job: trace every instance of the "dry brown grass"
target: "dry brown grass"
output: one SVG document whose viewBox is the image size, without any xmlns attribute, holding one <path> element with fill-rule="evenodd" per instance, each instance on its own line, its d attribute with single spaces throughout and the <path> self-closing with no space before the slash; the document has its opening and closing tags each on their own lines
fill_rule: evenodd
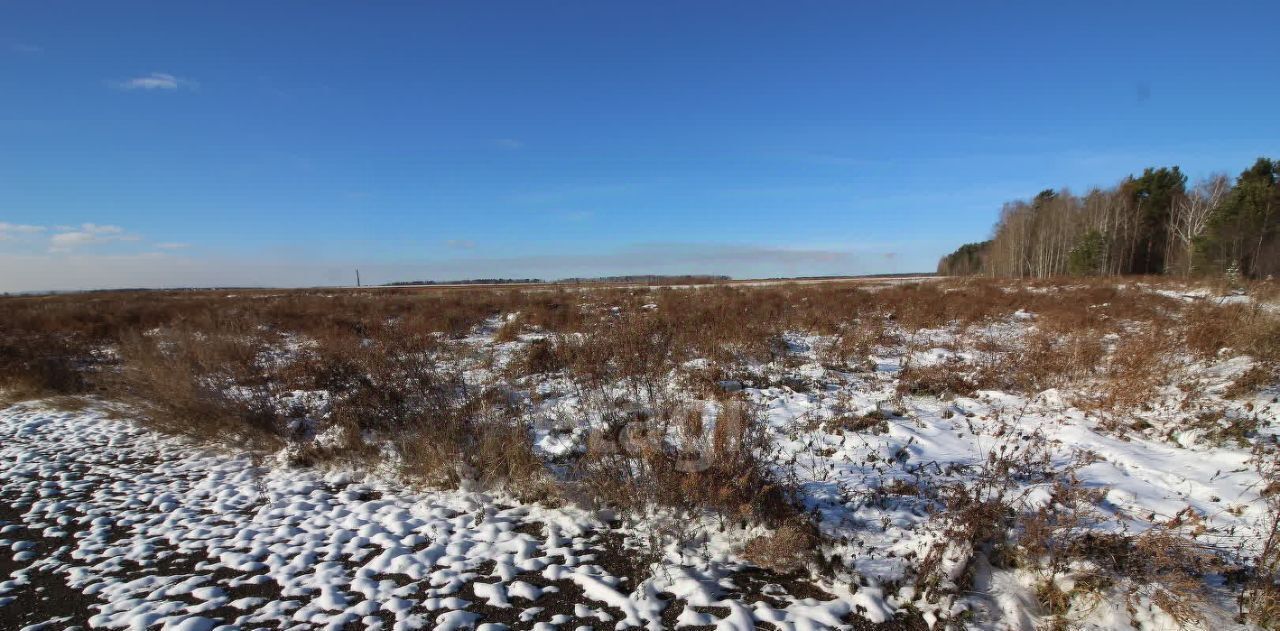
<svg viewBox="0 0 1280 631">
<path fill-rule="evenodd" d="M 814 559 L 819 540 L 818 531 L 809 521 L 797 517 L 787 521 L 771 533 L 753 538 L 746 543 L 743 552 L 743 558 L 755 565 L 783 574 L 795 573 L 805 569 Z"/>
<path fill-rule="evenodd" d="M 98 350 L 114 348 L 155 329 L 176 329 L 220 334 L 250 327 L 252 334 L 287 334 L 314 341 L 327 365 L 308 364 L 278 378 L 323 389 L 350 380 L 358 367 L 344 357 L 369 341 L 381 347 L 394 338 L 424 341 L 458 336 L 485 319 L 503 313 L 519 315 L 497 329 L 499 339 L 513 339 L 523 331 L 551 333 L 548 341 L 531 344 L 509 369 L 509 376 L 568 371 L 590 387 L 624 379 L 633 390 L 632 398 L 658 408 L 663 382 L 684 360 L 701 357 L 713 362 L 705 377 L 732 378 L 751 362 L 776 360 L 786 355 L 780 334 L 787 329 L 837 335 L 830 351 L 833 364 L 858 367 L 872 354 L 901 346 L 903 332 L 942 327 L 958 329 L 1002 320 L 1020 309 L 1035 313 L 1035 329 L 1021 341 L 987 340 L 987 357 L 973 366 L 910 367 L 901 375 L 903 392 L 945 395 L 992 387 L 1026 394 L 1095 377 L 1105 377 L 1100 404 L 1120 411 L 1142 405 L 1153 396 L 1171 336 L 1161 333 L 1171 327 L 1184 333 L 1185 347 L 1207 356 L 1225 347 L 1266 360 L 1280 352 L 1280 323 L 1261 309 L 1176 301 L 1105 281 L 1072 281 L 1072 285 L 966 280 L 872 288 L 848 285 L 742 287 L 722 285 L 689 290 L 622 288 L 585 291 L 444 290 L 427 292 L 412 290 L 245 292 L 124 292 L 0 300 L 0 314 L 10 324 L 0 336 L 0 382 L 21 395 L 80 393 L 106 386 L 116 365 Z M 1106 354 L 1103 335 L 1118 334 L 1117 353 Z"/>
<path fill-rule="evenodd" d="M 874 434 L 883 434 L 889 431 L 888 419 L 891 417 L 877 409 L 867 414 L 861 415 L 847 414 L 825 421 L 824 425 L 829 432 L 836 433 L 845 431 L 854 432 L 864 432 Z"/>
<path fill-rule="evenodd" d="M 971 367 L 959 361 L 949 361 L 942 363 L 923 366 L 909 365 L 904 367 L 899 374 L 897 393 L 905 395 L 945 397 L 950 396 L 970 396 L 979 385 L 968 375 Z"/>
<path fill-rule="evenodd" d="M 1056 483 L 1052 501 L 1035 511 L 1020 516 L 1015 548 L 1016 564 L 1038 573 L 1037 595 L 1046 611 L 1052 616 L 1054 628 L 1072 628 L 1068 613 L 1076 605 L 1085 612 L 1113 586 L 1122 584 L 1132 607 L 1139 606 L 1138 597 L 1146 596 L 1183 628 L 1202 621 L 1202 612 L 1210 604 L 1203 575 L 1221 570 L 1223 566 L 1218 556 L 1196 541 L 1198 516 L 1188 511 L 1139 535 L 1097 534 L 1090 529 L 1101 518 L 1096 506 L 1102 497 L 1101 492 L 1081 487 L 1073 475 L 1066 475 Z M 1068 578 L 1074 586 L 1068 591 L 1058 586 L 1061 578 Z"/>
<path fill-rule="evenodd" d="M 510 364 L 509 373 L 516 378 L 524 376 L 555 373 L 565 369 L 569 365 L 570 359 L 562 347 L 562 343 L 552 339 L 544 338 L 531 341 Z"/>
<path fill-rule="evenodd" d="M 1204 357 L 1214 358 L 1225 348 L 1237 354 L 1247 354 L 1263 361 L 1275 361 L 1280 359 L 1280 318 L 1260 307 L 1236 304 L 1220 305 L 1199 303 L 1187 311 L 1184 320 L 1184 339 L 1187 348 Z"/>
<path fill-rule="evenodd" d="M 134 402 L 158 428 L 259 449 L 290 442 L 319 415 L 312 410 L 278 409 L 278 394 L 295 390 L 324 390 L 332 396 L 322 422 L 338 439 L 300 456 L 304 461 L 381 458 L 370 439 L 391 439 L 412 476 L 431 485 L 505 485 L 531 496 L 552 497 L 512 392 L 550 375 L 565 378 L 614 433 L 595 439 L 585 455 L 565 459 L 578 485 L 593 500 L 629 509 L 654 504 L 781 526 L 794 516 L 790 488 L 765 466 L 767 446 L 757 413 L 716 381 L 749 378 L 760 362 L 791 362 L 783 332 L 831 335 L 823 360 L 852 371 L 863 370 L 870 355 L 901 353 L 914 332 L 936 328 L 958 333 L 955 351 L 976 351 L 976 361 L 907 366 L 897 376 L 900 395 L 962 396 L 984 388 L 1031 394 L 1050 388 L 1079 386 L 1098 396 L 1093 405 L 1121 415 L 1150 404 L 1168 377 L 1173 357 L 1187 350 L 1202 358 L 1249 353 L 1271 368 L 1280 360 L 1280 325 L 1271 313 L 1250 307 L 1183 302 L 1107 281 L 1018 283 L 977 279 L 872 287 L 852 285 L 713 286 L 687 290 L 636 288 L 566 289 L 169 292 L 127 292 L 0 299 L 0 386 L 23 397 L 94 392 Z M 496 384 L 478 390 L 465 384 L 455 340 L 495 315 L 512 315 L 494 331 L 497 341 L 514 341 L 531 332 L 546 335 L 518 350 Z M 952 489 L 914 488 L 913 493 L 947 495 L 956 539 L 992 547 L 1013 518 L 1005 505 Z M 717 423 L 701 418 L 678 385 L 691 382 L 724 408 Z M 988 325 L 1006 323 L 1019 310 L 1034 314 L 1024 336 L 970 335 Z M 1229 393 L 1240 394 L 1275 383 L 1275 373 L 1258 368 L 1240 379 Z M 857 431 L 884 431 L 886 419 L 845 416 L 827 425 Z M 755 548 L 791 548 L 781 530 Z M 616 449 L 624 428 L 633 440 L 633 450 Z M 701 357 L 710 366 L 690 373 L 684 363 Z M 686 466 L 695 455 L 708 463 L 697 471 Z M 294 353 L 279 353 L 285 343 L 299 344 Z"/>
<path fill-rule="evenodd" d="M 941 503 L 942 536 L 924 555 L 917 568 L 915 589 L 930 601 L 968 589 L 972 581 L 971 565 L 974 555 L 981 553 L 994 560 L 1006 558 L 1019 515 L 1018 505 L 1029 483 L 1043 483 L 1060 477 L 1061 473 L 1053 468 L 1043 435 L 1037 432 L 1024 435 L 1018 431 L 1016 422 L 1000 420 L 1001 429 L 998 435 L 1005 437 L 1005 441 L 990 448 L 983 460 L 976 464 L 969 479 L 946 480 L 939 484 L 936 494 Z"/>
<path fill-rule="evenodd" d="M 1223 394 L 1227 398 L 1238 398 L 1258 392 L 1269 386 L 1280 383 L 1280 364 L 1260 364 L 1251 367 L 1233 381 Z"/>
<path fill-rule="evenodd" d="M 632 414 L 608 433 L 593 436 L 586 453 L 577 463 L 580 481 L 601 501 L 630 511 L 654 504 L 689 512 L 711 511 L 725 518 L 777 525 L 796 514 L 788 486 L 774 476 L 766 462 L 767 438 L 754 409 L 736 398 L 725 403 L 714 423 L 704 423 L 699 412 L 686 405 L 666 410 L 658 415 Z M 666 439 L 679 423 L 678 442 L 674 444 Z"/>
<path fill-rule="evenodd" d="M 111 377 L 113 392 L 138 408 L 152 425 L 164 431 L 209 441 L 254 448 L 269 448 L 280 445 L 286 431 L 283 418 L 274 410 L 268 381 L 255 365 L 257 353 L 266 348 L 266 339 L 229 332 L 207 333 L 188 331 L 173 331 L 162 335 L 137 335 L 121 342 L 119 351 L 126 364 Z"/>
<path fill-rule="evenodd" d="M 1119 340 L 1108 359 L 1104 368 L 1107 379 L 1100 390 L 1102 406 L 1119 414 L 1127 413 L 1147 404 L 1157 396 L 1158 389 L 1168 381 L 1170 374 L 1170 348 L 1173 343 L 1170 337 L 1155 329 L 1136 333 Z"/>
<path fill-rule="evenodd" d="M 1275 442 L 1256 444 L 1252 454 L 1252 462 L 1261 479 L 1260 493 L 1263 499 L 1265 511 L 1261 519 L 1261 538 L 1256 556 L 1246 560 L 1238 602 L 1240 618 L 1266 629 L 1280 629 L 1280 449 Z"/>
</svg>

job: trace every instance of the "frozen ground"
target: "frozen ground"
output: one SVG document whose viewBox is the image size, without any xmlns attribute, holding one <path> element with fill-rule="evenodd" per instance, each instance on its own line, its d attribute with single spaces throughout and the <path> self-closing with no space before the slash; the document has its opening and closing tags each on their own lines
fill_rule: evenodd
<svg viewBox="0 0 1280 631">
<path fill-rule="evenodd" d="M 517 503 L 506 496 L 468 491 L 408 492 L 390 473 L 303 470 L 202 449 L 150 432 L 98 407 L 66 412 L 34 402 L 0 410 L 0 628 L 344 629 L 497 628 L 924 628 L 941 619 L 975 629 L 1034 629 L 1050 621 L 1034 590 L 1044 575 L 994 562 L 979 551 L 948 547 L 948 515 L 940 510 L 939 489 L 972 487 L 995 457 L 1037 463 L 1053 475 L 1016 478 L 1003 499 L 1023 512 L 1055 505 L 1065 484 L 1090 498 L 1079 530 L 1132 536 L 1156 528 L 1188 536 L 1228 561 L 1257 552 L 1266 516 L 1250 449 L 1276 436 L 1280 414 L 1276 384 L 1241 397 L 1225 397 L 1225 389 L 1254 365 L 1248 357 L 1176 358 L 1153 400 L 1117 419 L 1080 402 L 1094 382 L 1025 395 L 986 390 L 969 397 L 903 396 L 897 391 L 903 367 L 982 361 L 969 339 L 1016 339 L 1035 328 L 1036 316 L 1022 311 L 976 330 L 931 329 L 902 334 L 902 344 L 877 348 L 866 366 L 834 365 L 821 352 L 833 340 L 796 331 L 784 335 L 785 357 L 749 367 L 718 385 L 756 404 L 769 428 L 772 465 L 795 486 L 825 535 L 826 571 L 810 576 L 782 576 L 745 565 L 741 546 L 765 530 L 700 516 L 653 513 L 612 526 L 611 515 Z M 585 449 L 589 430 L 603 424 L 600 404 L 563 374 L 545 374 L 512 381 L 539 455 L 552 464 Z M 1155 604 L 1153 584 L 1120 581 L 1100 588 L 1094 601 L 1074 601 L 1065 618 L 1084 629 L 1169 629 L 1175 622 Z M 542 332 L 523 333 L 516 341 L 496 342 L 499 317 L 456 343 L 468 382 L 489 383 Z M 971 587 L 941 598 L 923 599 L 914 586 L 921 560 L 941 547 L 943 564 L 972 568 Z M 719 403 L 688 386 L 708 364 L 694 359 L 666 376 L 670 396 L 690 397 L 714 424 Z M 1233 629 L 1231 591 L 1222 576 L 1208 576 L 1203 628 Z M 1062 575 L 1066 588 L 1093 570 L 1081 565 Z M 322 412 L 308 437 L 327 439 Z M 288 396 L 324 402 L 327 392 L 297 392 Z M 617 384 L 604 398 L 625 394 L 628 384 Z M 647 535 L 679 531 L 678 541 Z M 1192 422 L 1210 410 L 1217 421 Z M 302 347 L 282 348 L 281 362 Z"/>
<path fill-rule="evenodd" d="M 354 481 L 351 475 L 261 468 L 247 459 L 206 452 L 95 412 L 63 412 L 36 405 L 20 405 L 0 411 L 0 573 L 0 629 L 106 628 L 207 630 L 216 628 L 385 629 L 646 627 L 655 629 L 686 622 L 748 629 L 753 619 L 774 621 L 776 628 L 805 628 L 838 622 L 857 600 L 794 601 L 780 585 L 768 590 L 771 596 L 749 605 L 731 596 L 739 588 L 728 571 L 713 575 L 692 568 L 674 569 L 664 581 L 683 598 L 674 603 L 651 582 L 636 589 L 601 565 L 619 562 L 619 549 L 595 533 L 596 518 L 571 511 L 514 506 L 477 492 L 409 494 L 383 483 Z M 759 575 L 743 576 L 739 582 L 768 583 Z"/>
</svg>

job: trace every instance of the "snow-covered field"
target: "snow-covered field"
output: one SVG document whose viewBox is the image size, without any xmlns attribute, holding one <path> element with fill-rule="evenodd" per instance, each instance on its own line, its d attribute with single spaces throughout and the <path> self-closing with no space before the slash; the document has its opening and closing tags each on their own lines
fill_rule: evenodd
<svg viewBox="0 0 1280 631">
<path fill-rule="evenodd" d="M 1017 356 L 998 365 L 983 340 L 1017 341 L 1038 332 L 1038 314 L 1020 311 L 992 323 L 894 331 L 897 342 L 872 345 L 869 360 L 857 365 L 829 361 L 835 336 L 788 330 L 781 357 L 754 364 L 716 386 L 754 409 L 769 437 L 764 459 L 795 494 L 821 535 L 818 549 L 798 574 L 760 569 L 745 560 L 744 547 L 771 532 L 763 525 L 659 507 L 625 516 L 581 502 L 522 503 L 499 489 L 411 490 L 395 466 L 330 463 L 304 469 L 288 463 L 309 444 L 294 443 L 277 457 L 254 458 L 161 435 L 132 421 L 128 408 L 101 401 L 70 412 L 40 400 L 0 409 L 0 628 L 382 628 L 779 628 L 1081 628 L 1100 629 L 1241 628 L 1229 568 L 1249 565 L 1273 529 L 1260 458 L 1280 430 L 1280 387 L 1273 383 L 1238 393 L 1229 388 L 1258 365 L 1253 357 L 1224 351 L 1216 357 L 1177 356 L 1165 362 L 1148 399 L 1122 413 L 1093 404 L 1091 395 L 1105 386 L 1100 375 L 1034 392 L 913 393 L 902 388 L 905 371 L 936 367 L 962 372 L 980 364 L 1018 371 Z M 590 448 L 592 432 L 608 424 L 602 409 L 637 386 L 618 382 L 593 392 L 563 372 L 515 377 L 508 385 L 536 452 L 554 475 L 565 475 L 563 463 Z M 531 346 L 558 334 L 530 329 L 500 342 L 509 314 L 493 318 L 451 344 L 450 360 L 472 387 L 498 382 Z M 712 427 L 726 402 L 689 385 L 712 367 L 695 357 L 663 377 L 663 396 L 694 407 Z M 283 394 L 281 404 L 315 408 L 301 442 L 323 444 L 336 440 L 324 416 L 328 392 L 300 391 Z M 1177 592 L 1173 566 L 1140 558 L 1171 541 L 1198 560 L 1193 594 Z M 1135 542 L 1136 560 L 1105 567 L 1098 551 L 1117 541 Z M 998 506 L 1004 513 L 987 522 L 965 521 L 972 507 Z M 294 339 L 272 361 L 287 362 L 307 347 Z M 1105 353 L 1132 352 L 1116 339 L 1099 340 Z M 965 530 L 973 522 L 1010 532 L 1005 536 Z M 1206 294 L 1161 290 L 1174 299 L 1203 300 Z M 1169 604 L 1170 596 L 1194 605 L 1193 618 Z"/>
<path fill-rule="evenodd" d="M 9 575 L 0 586 L 0 621 L 6 629 L 89 627 L 94 628 L 207 630 L 217 628 L 385 628 L 389 629 L 645 627 L 720 622 L 730 628 L 751 628 L 752 620 L 773 621 L 779 629 L 834 625 L 858 603 L 879 604 L 864 595 L 826 602 L 804 601 L 776 609 L 764 600 L 751 604 L 723 596 L 736 588 L 728 573 L 673 566 L 658 580 L 632 587 L 600 565 L 611 552 L 596 531 L 598 518 L 578 511 L 513 505 L 482 493 L 450 492 L 410 493 L 396 486 L 355 475 L 265 468 L 245 458 L 205 451 L 96 412 L 63 412 L 33 403 L 0 411 L 0 496 L 3 500 L 0 566 Z M 662 587 L 681 597 L 683 604 L 670 605 Z"/>
<path fill-rule="evenodd" d="M 450 493 L 410 494 L 378 483 L 354 482 L 351 476 L 259 468 L 247 459 L 201 451 L 95 413 L 67 413 L 35 406 L 16 406 L 0 416 L 6 441 L 0 456 L 7 523 L 3 530 L 6 566 L 19 567 L 1 587 L 7 611 L 33 611 L 6 615 L 13 624 L 38 623 L 45 612 L 60 613 L 58 603 L 39 603 L 71 589 L 88 597 L 51 620 L 51 626 L 87 623 L 90 627 L 210 629 L 228 622 L 248 629 L 260 626 L 341 628 L 356 623 L 402 628 L 447 628 L 472 624 L 485 613 L 497 619 L 555 622 L 587 618 L 643 620 L 615 587 L 618 580 L 591 564 L 591 540 L 581 516 L 506 505 L 482 494 Z M 622 604 L 626 609 L 605 612 L 608 604 Z M 594 610 L 587 598 L 599 599 Z"/>
</svg>

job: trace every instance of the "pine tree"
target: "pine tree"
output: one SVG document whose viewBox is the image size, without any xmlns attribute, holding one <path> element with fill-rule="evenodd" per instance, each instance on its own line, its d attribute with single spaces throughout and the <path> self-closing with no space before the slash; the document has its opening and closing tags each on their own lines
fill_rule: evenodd
<svg viewBox="0 0 1280 631">
<path fill-rule="evenodd" d="M 1207 268 L 1222 271 L 1234 266 L 1247 276 L 1259 277 L 1280 272 L 1280 213 L 1280 162 L 1260 157 L 1254 165 L 1240 175 L 1227 199 L 1214 213 L 1203 236 L 1197 243 L 1197 253 L 1202 265 Z"/>
</svg>

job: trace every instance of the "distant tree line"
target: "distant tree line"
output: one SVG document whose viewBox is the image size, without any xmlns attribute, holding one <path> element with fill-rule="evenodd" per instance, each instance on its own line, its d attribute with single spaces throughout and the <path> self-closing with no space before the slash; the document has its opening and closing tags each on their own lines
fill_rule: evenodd
<svg viewBox="0 0 1280 631">
<path fill-rule="evenodd" d="M 1005 203 L 989 241 L 965 244 L 939 261 L 938 273 L 948 275 L 984 275 L 1008 277 L 1042 277 L 1064 275 L 1168 274 L 1185 276 L 1230 274 L 1258 278 L 1280 274 L 1280 161 L 1262 158 L 1233 180 L 1224 174 L 1212 175 L 1188 188 L 1187 179 L 1177 166 L 1145 169 L 1141 176 L 1129 176 L 1110 189 L 1095 188 L 1081 197 L 1066 190 L 1044 190 L 1030 200 Z"/>
<path fill-rule="evenodd" d="M 580 278 L 568 278 L 552 281 L 534 278 L 486 278 L 440 281 L 424 280 L 391 282 L 382 286 L 419 286 L 442 285 L 485 285 L 508 284 L 542 284 L 627 283 L 666 284 L 681 283 L 703 283 L 732 280 L 730 276 L 722 275 L 628 275 L 626 276 L 615 276 Z"/>
<path fill-rule="evenodd" d="M 723 275 L 624 275 L 620 276 L 590 277 L 584 278 L 566 278 L 554 282 L 559 283 L 630 283 L 653 284 L 669 284 L 676 283 L 680 284 L 717 282 L 731 280 L 731 276 Z"/>
<path fill-rule="evenodd" d="M 412 286 L 435 285 L 478 285 L 501 284 L 533 284 L 546 282 L 540 279 L 529 278 L 519 279 L 491 278 L 482 278 L 478 279 L 469 279 L 445 281 L 420 280 L 416 281 L 402 281 L 387 283 L 383 286 Z"/>
</svg>

